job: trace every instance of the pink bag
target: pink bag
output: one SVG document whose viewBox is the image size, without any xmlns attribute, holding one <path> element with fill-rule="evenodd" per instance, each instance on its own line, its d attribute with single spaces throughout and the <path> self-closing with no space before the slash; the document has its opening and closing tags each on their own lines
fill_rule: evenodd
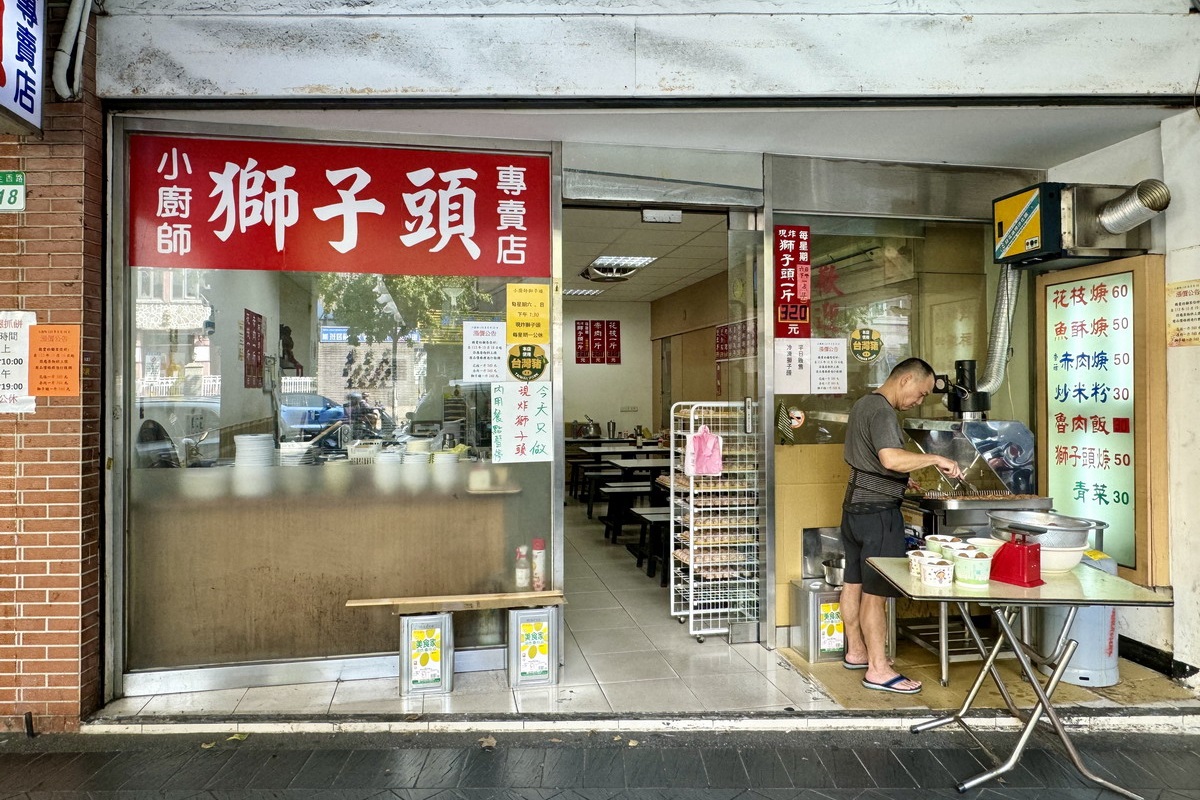
<svg viewBox="0 0 1200 800">
<path fill-rule="evenodd" d="M 722 440 L 720 436 L 711 432 L 706 425 L 702 425 L 696 433 L 688 435 L 685 447 L 684 472 L 688 476 L 711 475 L 719 475 L 723 472 L 722 453 Z"/>
</svg>

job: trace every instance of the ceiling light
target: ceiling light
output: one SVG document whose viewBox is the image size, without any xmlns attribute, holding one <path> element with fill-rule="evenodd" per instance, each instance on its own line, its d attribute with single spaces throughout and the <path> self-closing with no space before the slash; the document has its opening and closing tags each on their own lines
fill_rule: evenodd
<svg viewBox="0 0 1200 800">
<path fill-rule="evenodd" d="M 588 266 L 584 268 L 580 274 L 581 277 L 588 281 L 605 283 L 610 282 L 619 282 L 627 280 L 637 270 L 630 268 L 620 268 Z"/>
<path fill-rule="evenodd" d="M 562 292 L 563 296 L 593 296 L 601 294 L 606 290 L 603 289 L 567 289 Z"/>
<path fill-rule="evenodd" d="M 642 268 L 657 260 L 655 257 L 637 256 L 606 256 L 597 257 L 591 264 L 591 267 L 603 269 L 623 269 L 634 270 Z"/>
</svg>

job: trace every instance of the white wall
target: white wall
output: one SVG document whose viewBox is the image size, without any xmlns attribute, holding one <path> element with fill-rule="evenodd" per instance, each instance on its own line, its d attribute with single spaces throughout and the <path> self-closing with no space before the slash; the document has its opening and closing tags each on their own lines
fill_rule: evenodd
<svg viewBox="0 0 1200 800">
<path fill-rule="evenodd" d="M 1118 631 L 1122 635 L 1173 654 L 1177 661 L 1200 666 L 1200 549 L 1193 545 L 1200 533 L 1200 496 L 1194 490 L 1200 479 L 1195 443 L 1200 426 L 1195 413 L 1195 388 L 1200 382 L 1200 348 L 1167 348 L 1168 402 L 1169 522 L 1171 589 L 1176 604 L 1172 610 L 1122 609 L 1118 614 Z M 1146 133 L 1049 170 L 1049 181 L 1132 185 L 1145 178 L 1162 178 L 1173 194 L 1169 209 L 1151 221 L 1152 251 L 1166 254 L 1167 282 L 1200 278 L 1200 177 L 1194 168 L 1200 157 L 1200 125 L 1192 111 L 1170 118 L 1159 130 Z"/>
<path fill-rule="evenodd" d="M 1200 548 L 1196 545 L 1200 532 L 1200 462 L 1197 449 L 1200 420 L 1196 412 L 1196 389 L 1200 384 L 1200 347 L 1170 347 L 1167 351 L 1168 397 L 1168 452 L 1170 476 L 1171 570 L 1175 601 L 1174 616 L 1175 659 L 1191 665 L 1200 665 Z M 1162 154 L 1165 179 L 1172 193 L 1171 205 L 1165 213 L 1166 283 L 1200 279 L 1200 171 L 1200 122 L 1192 110 L 1165 121 L 1162 127 Z M 1200 686 L 1200 675 L 1191 680 Z"/>
<path fill-rule="evenodd" d="M 565 421 L 585 421 L 585 414 L 600 423 L 605 434 L 608 420 L 616 421 L 618 431 L 631 429 L 634 425 L 649 426 L 652 419 L 652 366 L 653 350 L 650 335 L 650 303 L 615 303 L 595 301 L 575 301 L 563 299 L 563 408 Z M 621 324 L 621 363 L 617 365 L 576 365 L 573 336 L 575 323 L 578 319 L 597 320 L 619 320 Z M 635 412 L 620 410 L 629 407 L 637 408 Z"/>
</svg>

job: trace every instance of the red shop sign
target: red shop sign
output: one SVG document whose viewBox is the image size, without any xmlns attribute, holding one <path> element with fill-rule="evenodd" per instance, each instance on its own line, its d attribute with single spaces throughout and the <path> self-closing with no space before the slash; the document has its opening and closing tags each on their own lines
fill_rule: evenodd
<svg viewBox="0 0 1200 800">
<path fill-rule="evenodd" d="M 775 226 L 773 241 L 773 255 L 775 295 L 775 338 L 809 338 L 811 334 L 811 271 L 809 226 L 783 226 Z"/>
<path fill-rule="evenodd" d="M 549 156 L 272 141 L 182 137 L 136 134 L 129 136 L 130 266 L 147 267 L 387 273 L 398 274 L 547 277 L 551 274 L 550 167 Z"/>
</svg>

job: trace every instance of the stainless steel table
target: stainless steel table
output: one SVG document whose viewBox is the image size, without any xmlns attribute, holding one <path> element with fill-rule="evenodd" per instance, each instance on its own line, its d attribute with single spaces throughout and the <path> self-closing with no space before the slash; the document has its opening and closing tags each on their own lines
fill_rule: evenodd
<svg viewBox="0 0 1200 800">
<path fill-rule="evenodd" d="M 1078 608 L 1088 606 L 1171 606 L 1173 601 L 1124 579 L 1081 565 L 1066 573 L 1043 573 L 1044 585 L 1029 588 L 991 581 L 986 588 L 966 589 L 956 586 L 942 588 L 928 586 L 910 574 L 907 558 L 871 558 L 868 563 L 899 591 L 915 600 L 955 604 L 973 641 L 985 660 L 961 707 L 957 711 L 913 726 L 912 733 L 922 732 L 957 722 L 996 763 L 996 767 L 960 783 L 956 788 L 961 792 L 1013 770 L 1039 721 L 1045 717 L 1062 742 L 1072 763 L 1086 779 L 1134 800 L 1142 800 L 1140 796 L 1094 775 L 1084 764 L 1050 700 L 1078 644 L 1068 636 Z M 1025 722 L 1012 753 L 1002 760 L 990 752 L 970 729 L 965 717 L 989 674 L 994 681 L 1011 715 Z M 1052 605 L 1068 607 L 1066 620 L 1052 653 L 1042 654 L 1013 626 L 1023 608 Z M 1028 712 L 1017 707 L 994 663 L 1007 642 L 1038 699 Z M 969 614 L 970 602 L 990 608 L 1001 633 L 990 648 L 984 643 Z M 1046 681 L 1036 667 L 1046 664 L 1053 669 Z"/>
</svg>

